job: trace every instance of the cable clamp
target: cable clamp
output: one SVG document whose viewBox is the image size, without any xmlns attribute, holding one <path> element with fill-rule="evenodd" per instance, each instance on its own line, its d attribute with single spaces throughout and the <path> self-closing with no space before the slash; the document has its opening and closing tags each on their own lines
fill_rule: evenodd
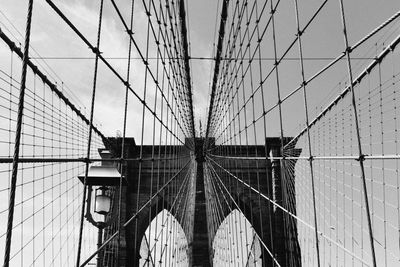
<svg viewBox="0 0 400 267">
<path fill-rule="evenodd" d="M 91 49 L 95 55 L 96 54 L 98 57 L 101 53 L 97 47 L 92 47 Z"/>
<path fill-rule="evenodd" d="M 298 30 L 296 36 L 301 37 L 304 32 L 305 31 L 303 31 L 299 29 Z"/>
<path fill-rule="evenodd" d="M 360 162 L 365 160 L 365 156 L 367 155 L 362 154 L 355 160 Z"/>
</svg>

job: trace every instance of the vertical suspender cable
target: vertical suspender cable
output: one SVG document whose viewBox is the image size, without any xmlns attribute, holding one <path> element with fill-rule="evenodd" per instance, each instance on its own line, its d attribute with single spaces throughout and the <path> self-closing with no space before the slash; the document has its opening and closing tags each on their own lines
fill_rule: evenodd
<svg viewBox="0 0 400 267">
<path fill-rule="evenodd" d="M 22 61 L 22 69 L 20 89 L 18 109 L 15 142 L 14 148 L 13 163 L 10 192 L 9 200 L 8 217 L 6 237 L 6 241 L 4 259 L 4 267 L 8 267 L 10 258 L 11 245 L 13 222 L 15 201 L 16 187 L 17 178 L 18 170 L 18 165 L 20 144 L 23 113 L 25 92 L 27 67 L 29 54 L 29 47 L 31 27 L 32 16 L 33 6 L 33 0 L 29 0 L 28 7 L 28 11 L 26 27 L 24 50 L 24 53 Z"/>
<path fill-rule="evenodd" d="M 123 164 L 127 164 L 125 160 L 124 162 L 125 152 L 126 126 L 127 120 L 128 99 L 130 76 L 131 59 L 132 45 L 132 40 L 130 37 L 129 40 L 128 56 L 127 63 L 127 71 L 125 99 L 124 110 L 123 133 L 122 139 L 120 168 L 121 173 L 119 187 L 118 211 L 118 225 L 117 229 L 118 233 L 117 240 L 117 253 L 116 251 L 117 257 L 117 264 L 119 264 L 120 239 L 121 221 L 122 192 L 123 194 L 122 187 L 123 171 L 127 171 L 123 169 Z M 131 37 L 133 34 L 132 27 L 133 29 L 133 23 L 134 5 L 135 1 L 132 0 L 131 6 L 130 27 L 128 33 Z"/>
<path fill-rule="evenodd" d="M 136 194 L 136 207 L 135 212 L 139 211 L 140 205 L 140 191 L 142 184 L 143 175 L 142 171 L 143 167 L 142 157 L 144 152 L 143 151 L 145 132 L 145 127 L 146 109 L 144 103 L 146 103 L 148 77 L 149 73 L 149 69 L 146 67 L 144 74 L 143 93 L 143 102 L 141 124 L 141 136 L 139 156 L 140 159 L 138 169 L 137 183 Z M 148 61 L 149 57 L 149 52 L 150 32 L 151 20 L 150 18 L 151 14 L 150 9 L 146 12 L 147 19 L 146 36 L 145 54 L 144 63 L 145 66 L 149 65 Z M 134 236 L 134 254 L 137 258 L 139 255 L 138 246 L 137 248 L 139 238 L 138 235 L 138 219 L 135 219 Z M 144 0 L 143 1 L 143 5 L 145 6 Z"/>
<path fill-rule="evenodd" d="M 283 128 L 282 105 L 281 94 L 279 74 L 279 68 L 280 59 L 278 62 L 277 47 L 277 43 L 275 21 L 275 14 L 277 7 L 277 5 L 274 7 L 272 0 L 270 2 L 270 9 L 272 28 L 272 34 L 274 57 L 274 70 L 276 79 L 276 83 L 278 102 L 277 102 L 279 118 L 279 122 L 281 149 L 280 148 L 281 155 L 279 156 L 284 156 L 283 152 L 284 150 L 284 137 Z M 286 162 L 285 159 L 280 159 L 280 174 L 281 176 L 279 181 L 281 188 L 280 187 L 281 194 L 278 198 L 277 202 L 281 202 L 281 205 L 286 208 L 287 207 L 285 199 L 284 191 L 285 181 L 284 174 L 285 166 L 284 166 Z M 277 249 L 278 251 L 278 260 L 283 261 L 282 255 L 286 249 L 284 241 L 282 244 L 284 248 Z M 282 220 L 282 224 L 283 222 L 285 227 L 286 225 L 283 212 L 281 216 L 281 210 L 274 216 L 280 216 L 278 220 Z M 285 229 L 283 226 L 282 232 L 283 236 L 285 233 Z M 274 227 L 282 227 L 276 225 Z"/>
<path fill-rule="evenodd" d="M 358 144 L 359 159 L 358 159 L 360 167 L 362 184 L 363 188 L 363 193 L 365 204 L 368 226 L 369 235 L 371 250 L 372 262 L 374 267 L 377 267 L 376 258 L 374 244 L 374 239 L 373 235 L 372 222 L 370 213 L 368 197 L 365 174 L 364 163 L 365 158 L 362 152 L 362 148 L 361 141 L 359 125 L 358 120 L 358 114 L 355 99 L 351 61 L 350 55 L 351 51 L 348 41 L 348 37 L 347 33 L 345 17 L 344 10 L 343 0 L 339 0 L 340 4 L 342 22 L 343 26 L 343 34 L 345 45 L 346 50 L 345 50 L 347 61 L 348 72 L 349 78 L 349 86 L 351 94 L 351 102 L 355 123 L 356 133 Z"/>
<path fill-rule="evenodd" d="M 296 16 L 297 34 L 297 38 L 299 50 L 299 54 L 301 73 L 302 84 L 303 92 L 304 108 L 304 112 L 307 128 L 307 135 L 309 158 L 309 163 L 311 180 L 312 198 L 314 218 L 314 225 L 315 241 L 317 256 L 317 262 L 318 266 L 321 266 L 320 259 L 320 251 L 318 233 L 318 225 L 316 204 L 315 183 L 315 178 L 313 164 L 313 160 L 311 142 L 309 120 L 309 116 L 307 100 L 306 87 L 305 75 L 303 57 L 303 52 L 302 45 L 301 36 L 303 32 L 300 30 L 299 11 L 298 4 L 297 0 L 294 0 L 295 10 Z"/>
<path fill-rule="evenodd" d="M 97 44 L 93 51 L 96 54 L 95 61 L 94 71 L 93 86 L 92 92 L 91 107 L 89 125 L 88 141 L 87 146 L 87 158 L 85 170 L 84 187 L 82 202 L 82 206 L 80 222 L 80 226 L 78 243 L 78 247 L 76 263 L 77 267 L 80 265 L 80 258 L 82 241 L 83 227 L 84 216 L 85 212 L 86 190 L 87 179 L 89 166 L 89 162 L 88 159 L 90 158 L 91 144 L 93 124 L 93 117 L 96 91 L 97 79 L 98 61 L 100 53 L 99 48 L 100 42 L 101 28 L 102 22 L 103 4 L 103 0 L 101 0 L 100 4 L 99 19 L 97 37 Z"/>
</svg>

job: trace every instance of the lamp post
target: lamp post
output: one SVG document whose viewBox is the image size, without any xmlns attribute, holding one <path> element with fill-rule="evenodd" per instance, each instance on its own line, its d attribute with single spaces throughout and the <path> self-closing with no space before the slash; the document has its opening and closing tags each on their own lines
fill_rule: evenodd
<svg viewBox="0 0 400 267">
<path fill-rule="evenodd" d="M 98 228 L 98 237 L 97 248 L 100 249 L 103 241 L 103 229 L 112 224 L 116 217 L 114 214 L 110 214 L 110 212 L 114 213 L 118 209 L 111 209 L 112 205 L 112 193 L 109 186 L 118 186 L 120 183 L 120 179 L 122 179 L 122 184 L 126 186 L 126 180 L 112 164 L 105 164 L 102 166 L 90 166 L 86 180 L 86 184 L 88 192 L 86 200 L 86 212 L 85 216 L 86 220 L 96 227 Z M 95 199 L 94 212 L 104 216 L 104 221 L 96 221 L 93 217 L 91 211 L 91 205 L 93 189 L 93 186 L 98 186 L 95 191 Z M 97 259 L 97 266 L 102 267 L 103 251 L 99 251 Z M 83 184 L 85 180 L 84 175 L 77 176 Z M 101 154 L 103 159 L 102 152 Z"/>
<path fill-rule="evenodd" d="M 95 190 L 95 203 L 94 212 L 104 216 L 106 219 L 111 210 L 111 197 L 109 188 L 105 186 L 101 186 Z M 88 186 L 87 203 L 87 207 L 85 217 L 91 224 L 98 228 L 98 234 L 97 249 L 100 249 L 103 241 L 103 229 L 111 224 L 116 216 L 110 216 L 108 220 L 100 221 L 95 221 L 90 211 L 91 207 L 92 192 L 93 190 L 91 185 Z M 97 267 L 102 267 L 103 251 L 99 251 L 97 258 Z"/>
</svg>

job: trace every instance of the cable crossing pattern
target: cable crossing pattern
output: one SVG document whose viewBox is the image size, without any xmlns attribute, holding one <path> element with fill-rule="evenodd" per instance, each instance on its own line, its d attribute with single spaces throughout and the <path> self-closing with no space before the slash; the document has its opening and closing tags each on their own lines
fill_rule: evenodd
<svg viewBox="0 0 400 267">
<path fill-rule="evenodd" d="M 129 1 L 101 0 L 88 3 L 65 3 L 56 0 L 28 1 L 15 4 L 0 3 L 0 244 L 3 266 L 341 266 L 397 266 L 400 262 L 400 200 L 398 112 L 400 104 L 399 87 L 400 8 L 395 0 L 382 7 L 371 1 L 362 4 L 344 0 L 298 1 L 219 0 L 215 4 L 217 18 L 204 14 L 207 21 L 216 21 L 215 25 L 201 25 L 215 30 L 211 55 L 191 55 L 201 44 L 193 10 L 200 4 L 185 0 L 135 0 Z M 210 65 L 209 95 L 199 81 L 208 75 L 199 71 Z M 197 118 L 199 109 L 208 112 Z"/>
</svg>

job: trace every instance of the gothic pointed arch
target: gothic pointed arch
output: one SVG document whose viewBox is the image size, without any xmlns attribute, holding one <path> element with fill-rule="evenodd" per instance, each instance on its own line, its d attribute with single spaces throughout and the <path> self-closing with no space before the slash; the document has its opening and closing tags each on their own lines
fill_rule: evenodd
<svg viewBox="0 0 400 267">
<path fill-rule="evenodd" d="M 163 209 L 155 216 L 143 234 L 140 240 L 139 255 L 139 266 L 189 266 L 189 253 L 188 242 L 184 230 L 176 218 L 167 210 Z"/>
</svg>

